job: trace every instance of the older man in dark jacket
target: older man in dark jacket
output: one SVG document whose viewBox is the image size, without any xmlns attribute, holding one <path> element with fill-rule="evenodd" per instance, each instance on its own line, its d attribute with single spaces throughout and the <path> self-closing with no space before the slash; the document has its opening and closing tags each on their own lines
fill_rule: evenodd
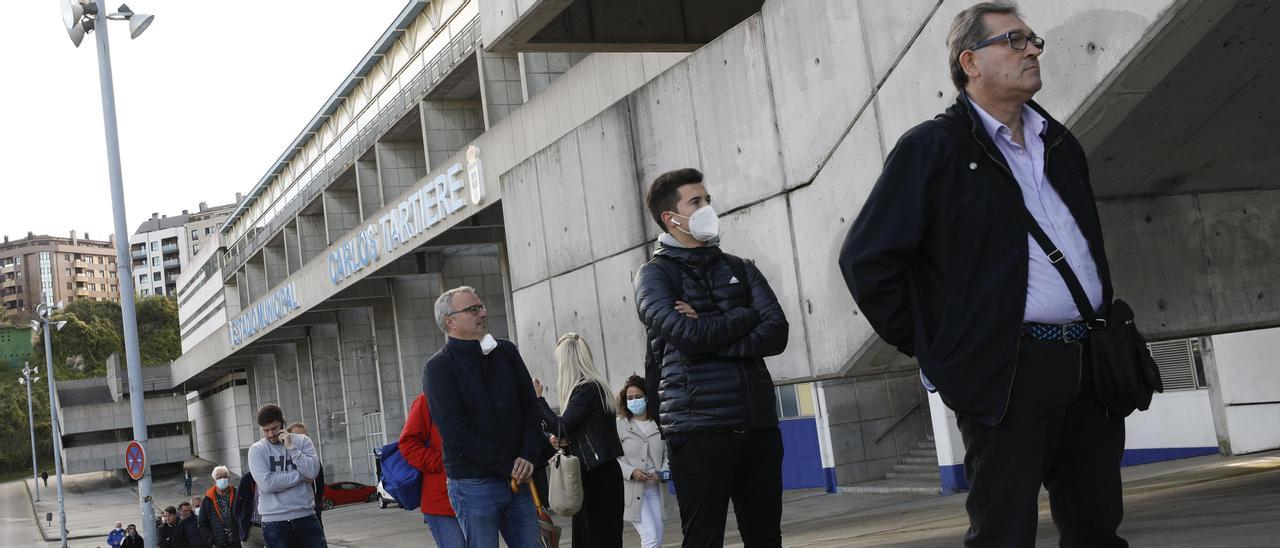
<svg viewBox="0 0 1280 548">
<path fill-rule="evenodd" d="M 787 343 L 789 325 L 766 278 L 753 263 L 722 252 L 719 247 L 719 222 L 699 171 L 689 168 L 660 174 L 651 185 L 645 200 L 652 218 L 663 229 L 653 258 L 639 269 L 635 282 L 637 308 L 648 334 L 647 383 L 651 409 L 658 409 L 658 421 L 670 448 L 670 469 L 676 485 L 685 547 L 722 546 L 728 501 L 732 498 L 744 544 L 750 548 L 781 546 L 781 464 L 783 449 L 776 416 L 774 384 L 762 358 L 782 353 Z"/>
<path fill-rule="evenodd" d="M 1128 546 L 1116 533 L 1123 514 L 1119 471 L 1125 435 L 1122 417 L 1109 415 L 1095 396 L 1089 356 L 1090 332 L 1082 311 L 1100 312 L 1112 299 L 1111 281 L 1084 150 L 1071 133 L 1031 99 L 1041 88 L 1040 56 L 1046 40 L 1036 35 L 1009 2 L 981 2 L 958 13 L 948 35 L 950 74 L 960 96 L 948 111 L 907 131 L 887 158 L 883 172 L 848 235 L 839 262 L 855 301 L 879 335 L 906 354 L 917 356 L 923 373 L 955 413 L 964 443 L 970 525 L 965 541 L 967 546 L 1027 546 L 1035 544 L 1041 484 L 1048 488 L 1052 515 L 1063 546 Z"/>
</svg>

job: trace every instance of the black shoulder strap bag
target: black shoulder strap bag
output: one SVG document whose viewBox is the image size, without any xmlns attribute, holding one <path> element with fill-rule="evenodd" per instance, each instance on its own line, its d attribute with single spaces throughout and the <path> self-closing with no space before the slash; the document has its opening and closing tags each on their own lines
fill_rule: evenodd
<svg viewBox="0 0 1280 548">
<path fill-rule="evenodd" d="M 1022 212 L 1029 231 L 1065 282 L 1089 330 L 1088 349 L 1092 359 L 1095 390 L 1098 398 L 1111 416 L 1126 417 L 1136 409 L 1145 411 L 1149 407 L 1153 392 L 1163 392 L 1163 386 L 1158 367 L 1135 324 L 1133 311 L 1125 301 L 1116 298 L 1105 310 L 1105 317 L 1100 317 L 1095 313 L 1081 284 L 1062 253 L 1053 243 L 1024 205 Z"/>
</svg>

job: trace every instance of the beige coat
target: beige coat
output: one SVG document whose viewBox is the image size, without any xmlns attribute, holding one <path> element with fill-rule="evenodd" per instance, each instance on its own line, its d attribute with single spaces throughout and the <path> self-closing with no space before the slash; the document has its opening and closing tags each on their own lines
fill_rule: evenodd
<svg viewBox="0 0 1280 548">
<path fill-rule="evenodd" d="M 640 507 L 637 503 L 641 500 L 646 483 L 631 480 L 632 472 L 637 468 L 645 472 L 660 472 L 670 470 L 666 454 L 666 445 L 655 427 L 649 436 L 643 436 L 635 420 L 620 417 L 616 420 L 618 436 L 623 448 L 623 453 L 618 459 L 624 483 L 624 520 L 631 522 L 640 522 Z M 663 498 L 664 518 L 667 514 L 668 490 L 666 484 L 658 484 Z"/>
</svg>

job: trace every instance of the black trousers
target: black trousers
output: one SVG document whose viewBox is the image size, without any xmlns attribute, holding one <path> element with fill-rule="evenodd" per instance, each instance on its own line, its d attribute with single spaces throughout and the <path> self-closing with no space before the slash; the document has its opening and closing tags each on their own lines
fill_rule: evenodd
<svg viewBox="0 0 1280 548">
<path fill-rule="evenodd" d="M 746 548 L 778 548 L 782 547 L 780 530 L 783 450 L 780 429 L 773 428 L 742 432 L 719 432 L 671 434 L 668 440 L 669 462 L 680 512 L 684 548 L 718 548 L 723 546 L 728 503 L 732 500 L 740 534 Z"/>
<path fill-rule="evenodd" d="M 622 548 L 624 500 L 624 490 L 620 466 L 616 459 L 611 459 L 590 470 L 582 472 L 583 496 L 582 508 L 572 517 L 572 548 Z"/>
<path fill-rule="evenodd" d="M 1086 343 L 1022 341 L 1008 407 L 1003 419 L 993 427 L 957 416 L 966 451 L 965 470 L 970 489 L 965 505 L 971 523 L 965 538 L 965 546 L 1034 547 L 1038 517 L 1038 497 L 1042 483 L 1049 492 L 1052 518 L 1059 533 L 1060 547 L 1124 547 L 1129 544 L 1116 533 L 1123 515 L 1120 467 L 1125 437 L 1123 418 L 1109 417 L 1095 396 Z"/>
</svg>

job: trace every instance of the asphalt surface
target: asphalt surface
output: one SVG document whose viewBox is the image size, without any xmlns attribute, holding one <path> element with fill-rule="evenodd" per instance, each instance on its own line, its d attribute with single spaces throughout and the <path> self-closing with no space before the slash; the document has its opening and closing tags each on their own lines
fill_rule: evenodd
<svg viewBox="0 0 1280 548">
<path fill-rule="evenodd" d="M 1213 456 L 1124 468 L 1126 517 L 1120 533 L 1135 547 L 1280 547 L 1280 452 L 1234 457 Z M 788 491 L 784 496 L 783 529 L 785 546 L 810 548 L 899 547 L 925 548 L 958 546 L 968 523 L 963 510 L 964 495 L 949 496 L 841 494 L 829 495 L 819 491 Z M 324 521 L 330 546 L 357 547 L 434 546 L 420 513 L 370 504 L 347 505 L 326 512 Z M 126 488 L 98 489 L 68 496 L 71 529 L 107 531 L 111 523 L 95 523 L 126 510 L 136 511 L 136 493 Z M 0 486 L 0 546 L 56 546 L 41 542 L 34 522 L 27 488 L 17 481 Z M 1056 546 L 1057 537 L 1042 496 L 1038 546 Z M 664 546 L 680 546 L 678 517 L 668 519 Z M 726 546 L 741 546 L 731 512 L 727 527 Z M 104 538 L 97 536 L 71 541 L 71 547 L 103 546 Z M 624 525 L 624 546 L 639 547 L 639 540 L 631 525 Z M 560 546 L 569 546 L 570 529 L 567 519 L 555 518 L 566 530 Z"/>
</svg>

